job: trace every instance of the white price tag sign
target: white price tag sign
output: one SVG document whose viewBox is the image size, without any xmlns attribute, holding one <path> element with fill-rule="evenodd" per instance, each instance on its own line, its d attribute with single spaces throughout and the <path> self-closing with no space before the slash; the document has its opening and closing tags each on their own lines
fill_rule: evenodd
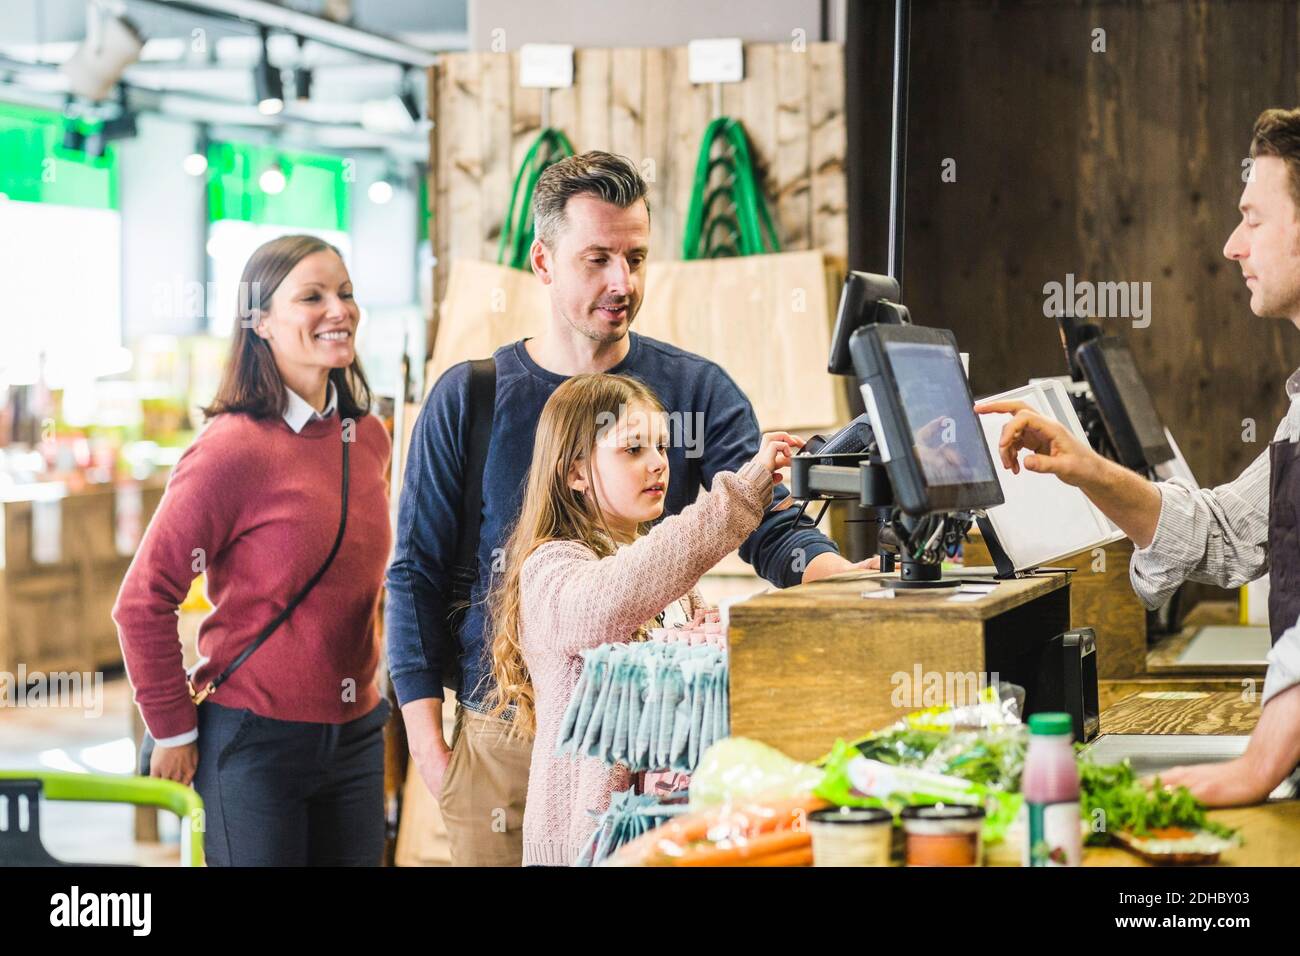
<svg viewBox="0 0 1300 956">
<path fill-rule="evenodd" d="M 743 44 L 739 38 L 691 40 L 688 45 L 689 80 L 691 84 L 740 82 L 743 78 Z"/>
<path fill-rule="evenodd" d="M 574 46 L 562 44 L 525 44 L 520 47 L 520 86 L 527 88 L 555 89 L 572 87 L 574 78 Z"/>
</svg>

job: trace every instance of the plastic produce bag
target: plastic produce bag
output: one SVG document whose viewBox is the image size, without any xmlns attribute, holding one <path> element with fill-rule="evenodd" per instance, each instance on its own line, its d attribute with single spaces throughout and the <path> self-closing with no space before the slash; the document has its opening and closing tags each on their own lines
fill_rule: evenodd
<svg viewBox="0 0 1300 956">
<path fill-rule="evenodd" d="M 857 747 L 839 739 L 825 764 L 824 777 L 814 789 L 815 794 L 837 805 L 883 807 L 897 814 L 904 806 L 943 803 L 983 804 L 986 814 L 983 825 L 983 838 L 988 845 L 1000 842 L 1014 822 L 1023 802 L 1020 793 L 993 788 L 958 777 L 924 769 L 888 763 L 862 756 Z"/>
<path fill-rule="evenodd" d="M 793 798 L 750 800 L 718 807 L 709 807 L 677 817 L 626 845 L 600 865 L 613 866 L 807 866 L 812 864 L 811 836 L 806 823 L 809 813 L 826 806 L 825 801 L 805 793 Z"/>
<path fill-rule="evenodd" d="M 822 781 L 823 773 L 818 768 L 793 760 L 775 748 L 749 738 L 727 738 L 717 742 L 704 753 L 692 777 L 689 802 L 693 811 L 756 799 L 792 799 L 802 794 L 808 794 Z"/>
</svg>

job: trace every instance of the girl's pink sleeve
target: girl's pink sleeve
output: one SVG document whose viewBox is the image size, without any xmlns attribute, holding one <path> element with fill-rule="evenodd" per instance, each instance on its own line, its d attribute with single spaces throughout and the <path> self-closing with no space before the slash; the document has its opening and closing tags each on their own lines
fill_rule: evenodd
<svg viewBox="0 0 1300 956">
<path fill-rule="evenodd" d="M 545 623 L 536 631 L 552 650 L 570 655 L 608 641 L 611 633 L 627 635 L 692 589 L 705 572 L 741 544 L 758 525 L 772 497 L 772 475 L 760 464 L 751 462 L 735 473 L 717 473 L 712 488 L 680 513 L 662 520 L 651 532 L 609 557 L 598 559 L 588 547 L 575 541 L 549 542 L 538 548 L 526 561 L 521 575 L 521 596 L 526 619 Z"/>
</svg>

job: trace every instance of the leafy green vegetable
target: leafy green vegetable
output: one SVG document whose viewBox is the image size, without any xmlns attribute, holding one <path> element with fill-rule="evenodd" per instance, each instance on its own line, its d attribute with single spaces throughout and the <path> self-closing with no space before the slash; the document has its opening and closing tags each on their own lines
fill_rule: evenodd
<svg viewBox="0 0 1300 956">
<path fill-rule="evenodd" d="M 946 732 L 906 729 L 875 734 L 855 743 L 857 750 L 865 757 L 892 765 L 918 767 L 956 777 L 994 789 L 1017 791 L 1024 760 L 1025 745 L 1023 731 Z"/>
<path fill-rule="evenodd" d="M 1235 838 L 1238 832 L 1208 819 L 1204 805 L 1184 786 L 1169 792 L 1161 785 L 1158 776 L 1150 789 L 1139 781 L 1128 760 L 1114 765 L 1098 765 L 1085 758 L 1079 758 L 1078 765 L 1080 776 L 1082 809 L 1085 821 L 1091 823 L 1100 811 L 1103 830 L 1091 829 L 1086 842 L 1091 845 L 1103 845 L 1109 842 L 1109 833 L 1126 830 L 1147 837 L 1153 829 L 1172 827 L 1206 831 L 1227 839 Z"/>
</svg>

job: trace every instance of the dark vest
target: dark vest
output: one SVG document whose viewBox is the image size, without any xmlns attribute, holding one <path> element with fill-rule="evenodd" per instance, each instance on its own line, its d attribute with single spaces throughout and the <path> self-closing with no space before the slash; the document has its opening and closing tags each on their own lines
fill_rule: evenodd
<svg viewBox="0 0 1300 956">
<path fill-rule="evenodd" d="M 1272 640 L 1274 644 L 1286 630 L 1295 625 L 1300 617 L 1300 526 L 1297 522 L 1296 506 L 1300 501 L 1300 465 L 1297 461 L 1297 451 L 1300 445 L 1283 439 L 1270 444 L 1270 489 L 1268 547 L 1270 567 L 1269 617 Z"/>
</svg>

